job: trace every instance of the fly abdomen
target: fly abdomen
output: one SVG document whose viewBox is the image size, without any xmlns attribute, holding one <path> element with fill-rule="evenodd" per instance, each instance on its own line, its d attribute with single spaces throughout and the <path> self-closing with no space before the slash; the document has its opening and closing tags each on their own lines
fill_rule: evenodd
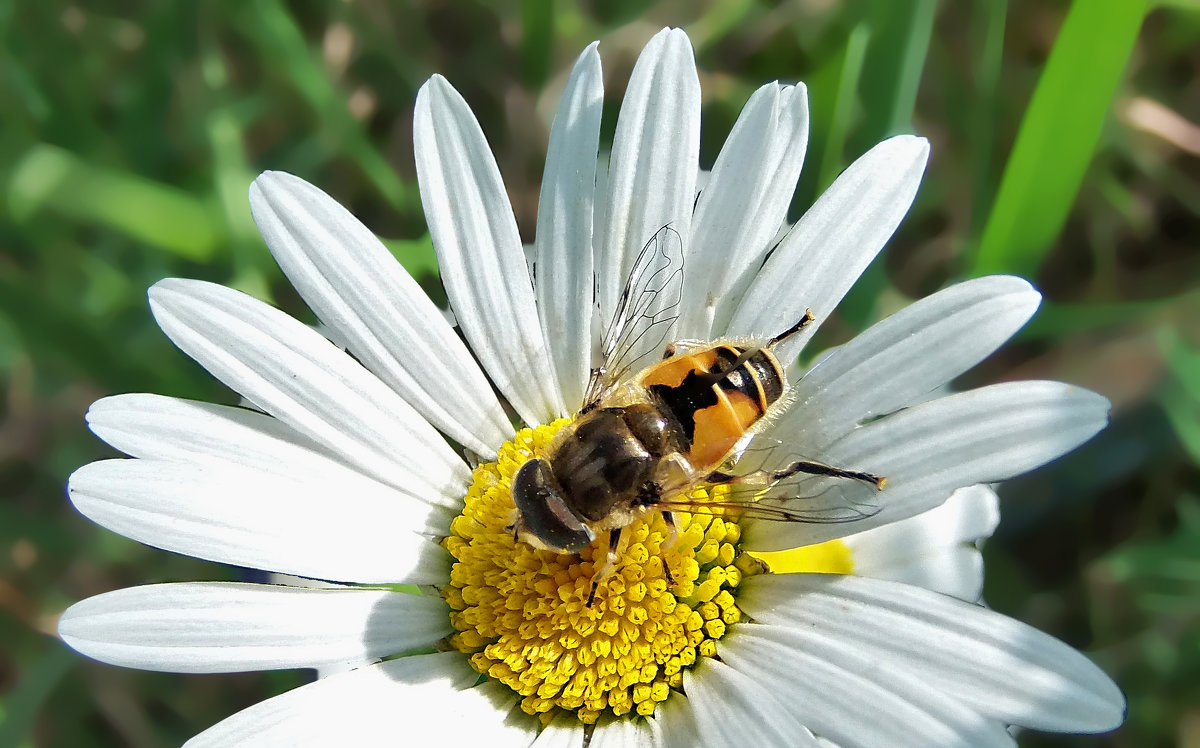
<svg viewBox="0 0 1200 748">
<path fill-rule="evenodd" d="M 763 348 L 743 349 L 731 344 L 720 344 L 709 349 L 681 355 L 651 370 L 643 379 L 643 383 L 677 420 L 688 443 L 687 454 L 692 464 L 698 468 L 715 466 L 724 458 L 744 433 L 781 397 L 783 390 L 783 372 L 772 355 Z"/>
<path fill-rule="evenodd" d="M 783 373 L 774 357 L 763 348 L 741 349 L 731 345 L 722 345 L 714 349 L 716 360 L 709 370 L 707 379 L 726 394 L 741 394 L 758 409 L 764 411 L 783 394 Z"/>
</svg>

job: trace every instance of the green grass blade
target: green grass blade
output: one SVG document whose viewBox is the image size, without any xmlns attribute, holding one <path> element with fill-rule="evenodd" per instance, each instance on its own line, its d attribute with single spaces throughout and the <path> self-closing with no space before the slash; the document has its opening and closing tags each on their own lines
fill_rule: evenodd
<svg viewBox="0 0 1200 748">
<path fill-rule="evenodd" d="M 1097 144 L 1115 90 L 1133 46 L 1147 8 L 1146 0 L 1075 0 L 1070 9 L 1025 114 L 971 268 L 973 276 L 1004 271 L 1033 276 L 1063 226 Z"/>
<path fill-rule="evenodd" d="M 1056 341 L 1075 335 L 1143 323 L 1153 316 L 1176 308 L 1183 315 L 1200 306 L 1200 293 L 1189 292 L 1177 296 L 1143 301 L 1071 304 L 1067 303 L 1044 302 L 1033 319 L 1018 332 L 1015 339 L 1023 341 Z"/>
<path fill-rule="evenodd" d="M 331 127 L 341 150 L 349 155 L 392 207 L 400 211 L 415 214 L 420 211 L 419 196 L 416 189 L 406 183 L 369 139 L 362 124 L 350 114 L 343 96 L 329 79 L 318 54 L 311 50 L 300 27 L 287 7 L 278 0 L 259 0 L 246 6 L 247 12 L 242 18 L 244 31 L 254 39 L 264 56 L 265 62 L 278 68 L 319 116 L 323 125 Z"/>
<path fill-rule="evenodd" d="M 550 67 L 553 54 L 553 42 L 555 34 L 554 5 L 548 0 L 521 0 L 520 11 L 523 33 L 521 44 L 521 56 L 522 78 L 526 87 L 532 90 L 538 90 L 545 84 L 551 73 Z"/>
<path fill-rule="evenodd" d="M 11 215 L 20 222 L 46 209 L 75 220 L 105 225 L 156 248 L 189 260 L 204 262 L 212 260 L 225 241 L 212 212 L 205 202 L 180 189 L 129 173 L 95 165 L 64 149 L 44 143 L 33 146 L 14 167 L 8 181 L 7 194 Z"/>
<path fill-rule="evenodd" d="M 228 73 L 225 60 L 215 39 L 215 24 L 207 19 L 200 24 L 199 47 L 201 71 L 211 102 L 205 117 L 204 127 L 211 155 L 214 188 L 224 219 L 235 271 L 232 285 L 261 298 L 271 299 L 269 279 L 277 276 L 278 272 L 263 244 L 251 215 L 247 201 L 248 189 L 255 175 L 248 162 L 244 140 L 244 124 L 237 114 L 233 104 L 234 98 L 228 88 Z"/>
<path fill-rule="evenodd" d="M 437 277 L 439 272 L 436 256 L 430 236 L 428 233 L 417 239 L 380 239 L 388 249 L 413 277 L 419 280 L 424 276 Z"/>
<path fill-rule="evenodd" d="M 686 25 L 686 30 L 698 54 L 703 54 L 709 45 L 720 42 L 729 36 L 736 33 L 739 28 L 746 24 L 752 13 L 760 7 L 752 0 L 725 0 L 712 4 L 702 15 Z"/>
<path fill-rule="evenodd" d="M 864 64 L 860 89 L 864 120 L 855 142 L 858 151 L 864 152 L 889 135 L 912 132 L 912 117 L 930 43 L 937 6 L 937 0 L 915 0 L 909 3 L 898 3 L 887 0 L 875 0 L 868 21 L 871 28 L 871 39 Z"/>
<path fill-rule="evenodd" d="M 867 21 L 871 30 L 859 87 L 863 119 L 854 139 L 851 157 L 856 157 L 891 135 L 913 132 L 912 117 L 931 39 L 937 4 L 937 0 L 917 0 L 911 3 L 896 3 L 889 0 L 875 0 Z M 860 277 L 838 309 L 839 316 L 854 328 L 863 329 L 876 317 L 879 298 L 888 284 L 883 255 L 876 257 Z"/>
<path fill-rule="evenodd" d="M 845 167 L 844 151 L 857 100 L 857 93 L 871 30 L 866 23 L 861 23 L 849 34 L 840 63 L 840 74 L 830 113 L 826 140 L 820 159 L 818 174 L 818 191 L 824 191 Z"/>
<path fill-rule="evenodd" d="M 996 134 L 995 122 L 1001 110 L 997 94 L 1002 71 L 1003 41 L 1007 20 L 1008 0 L 982 0 L 974 4 L 972 30 L 978 54 L 974 62 L 973 74 L 977 104 L 971 110 L 971 136 L 970 140 L 972 173 L 970 235 L 972 241 L 977 241 L 984 227 L 986 208 L 994 200 L 995 178 L 992 157 Z"/>
</svg>

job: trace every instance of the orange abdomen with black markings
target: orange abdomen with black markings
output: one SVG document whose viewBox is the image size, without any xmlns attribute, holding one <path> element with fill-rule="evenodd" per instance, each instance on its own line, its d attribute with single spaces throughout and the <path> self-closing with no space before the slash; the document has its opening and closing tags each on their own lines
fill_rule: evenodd
<svg viewBox="0 0 1200 748">
<path fill-rule="evenodd" d="M 744 349 L 733 343 L 717 343 L 708 348 L 688 351 L 669 357 L 642 372 L 635 382 L 647 390 L 662 410 L 677 421 L 685 455 L 695 470 L 702 473 L 711 471 L 723 461 L 739 440 L 784 393 L 784 374 L 776 358 L 767 350 L 760 348 Z"/>
</svg>

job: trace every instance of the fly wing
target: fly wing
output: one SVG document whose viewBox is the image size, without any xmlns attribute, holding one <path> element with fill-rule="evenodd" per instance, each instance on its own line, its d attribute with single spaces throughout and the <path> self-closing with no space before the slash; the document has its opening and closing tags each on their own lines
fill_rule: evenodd
<svg viewBox="0 0 1200 748">
<path fill-rule="evenodd" d="M 591 409 L 614 386 L 628 378 L 631 371 L 639 371 L 662 357 L 662 351 L 674 328 L 682 296 L 683 278 L 683 247 L 680 233 L 668 225 L 658 230 L 645 245 L 635 260 L 611 321 L 605 331 L 601 350 L 602 363 L 592 371 L 585 398 L 584 411 Z"/>
<path fill-rule="evenodd" d="M 797 453 L 795 447 L 757 434 L 749 446 L 718 472 L 719 480 L 714 480 L 706 498 L 697 498 L 687 495 L 673 496 L 655 506 L 664 510 L 677 510 L 698 513 L 732 513 L 742 517 L 774 521 L 822 524 L 853 522 L 879 513 L 885 489 L 885 478 L 843 466 L 832 465 L 820 457 Z"/>
</svg>

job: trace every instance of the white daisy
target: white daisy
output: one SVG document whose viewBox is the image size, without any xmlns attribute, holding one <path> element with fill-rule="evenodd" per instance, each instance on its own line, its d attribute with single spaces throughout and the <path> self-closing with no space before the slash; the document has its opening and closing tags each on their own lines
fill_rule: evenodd
<svg viewBox="0 0 1200 748">
<path fill-rule="evenodd" d="M 792 385 L 796 401 L 762 436 L 889 479 L 877 512 L 853 522 L 825 524 L 752 522 L 701 514 L 679 516 L 679 541 L 671 547 L 660 514 L 629 526 L 631 542 L 591 608 L 583 600 L 604 542 L 575 556 L 536 551 L 507 532 L 512 473 L 579 409 L 597 344 L 593 315 L 608 320 L 637 251 L 665 224 L 679 231 L 686 253 L 685 291 L 675 338 L 775 334 L 811 309 L 823 320 L 889 237 L 913 200 L 929 148 L 919 137 L 893 137 L 857 160 L 771 251 L 797 179 L 808 133 L 807 100 L 803 86 L 765 85 L 750 98 L 697 200 L 700 95 L 692 49 L 683 31 L 665 29 L 648 44 L 634 70 L 620 114 L 604 195 L 595 193 L 602 82 L 595 44 L 576 63 L 551 132 L 530 275 L 506 192 L 482 131 L 460 95 L 436 76 L 418 94 L 414 134 L 420 187 L 445 286 L 467 345 L 370 232 L 321 191 L 288 174 L 264 173 L 250 190 L 255 219 L 281 267 L 345 352 L 314 330 L 245 294 L 208 283 L 166 279 L 149 292 L 153 312 L 168 337 L 257 410 L 138 394 L 105 398 L 88 412 L 94 433 L 133 458 L 94 462 L 71 476 L 70 498 L 85 516 L 132 539 L 201 558 L 338 583 L 324 588 L 215 583 L 162 584 L 110 592 L 72 606 L 60 620 L 62 639 L 90 657 L 125 666 L 182 672 L 352 667 L 252 707 L 197 735 L 192 745 L 390 745 L 413 736 L 452 744 L 578 746 L 593 729 L 592 745 L 1009 745 L 1008 724 L 1058 731 L 1104 731 L 1122 722 L 1124 697 L 1101 671 L 1063 643 L 977 605 L 982 568 L 973 545 L 996 525 L 994 494 L 979 485 L 1024 472 L 1074 448 L 1106 424 L 1108 402 L 1093 393 L 1050 381 L 1008 383 L 928 400 L 929 394 L 988 355 L 1031 316 L 1040 297 L 1021 279 L 994 276 L 961 283 L 909 306 L 829 355 Z M 528 427 L 515 432 L 493 387 Z M 786 361 L 812 333 L 807 330 L 780 352 Z M 424 596 L 393 591 L 401 583 L 427 586 Z M 483 460 L 473 470 L 453 442 Z"/>
</svg>

